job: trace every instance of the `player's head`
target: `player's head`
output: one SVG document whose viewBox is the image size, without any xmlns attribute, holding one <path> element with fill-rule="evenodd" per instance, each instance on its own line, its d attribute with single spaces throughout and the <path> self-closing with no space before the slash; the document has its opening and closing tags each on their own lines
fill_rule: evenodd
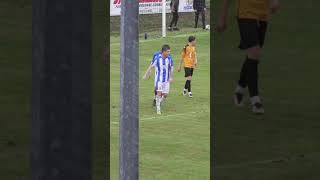
<svg viewBox="0 0 320 180">
<path fill-rule="evenodd" d="M 194 46 L 196 43 L 196 37 L 194 36 L 189 36 L 188 39 L 188 43 L 189 43 Z"/>
<path fill-rule="evenodd" d="M 162 46 L 161 51 L 163 57 L 165 58 L 169 56 L 171 52 L 170 47 L 170 46 L 166 44 Z"/>
</svg>

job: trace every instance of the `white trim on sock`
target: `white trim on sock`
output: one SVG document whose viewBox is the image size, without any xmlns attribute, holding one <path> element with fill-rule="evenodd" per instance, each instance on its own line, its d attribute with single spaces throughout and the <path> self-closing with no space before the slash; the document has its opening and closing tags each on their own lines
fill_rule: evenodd
<svg viewBox="0 0 320 180">
<path fill-rule="evenodd" d="M 258 96 L 254 96 L 250 98 L 251 104 L 254 105 L 256 103 L 262 103 L 260 97 Z"/>
<path fill-rule="evenodd" d="M 244 94 L 245 93 L 245 89 L 247 89 L 242 87 L 238 84 L 236 87 L 235 92 L 236 93 Z"/>
</svg>

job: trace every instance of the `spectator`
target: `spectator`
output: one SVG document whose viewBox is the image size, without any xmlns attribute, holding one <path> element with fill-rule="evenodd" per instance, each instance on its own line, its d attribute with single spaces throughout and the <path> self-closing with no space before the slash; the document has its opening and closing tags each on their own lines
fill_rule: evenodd
<svg viewBox="0 0 320 180">
<path fill-rule="evenodd" d="M 179 5 L 179 0 L 171 0 L 170 6 L 172 14 L 172 20 L 168 28 L 169 31 L 175 30 L 179 30 L 179 28 L 177 28 L 177 24 L 179 17 L 178 13 Z M 174 26 L 172 29 L 173 24 Z"/>
<path fill-rule="evenodd" d="M 195 28 L 197 28 L 198 24 L 199 14 L 201 14 L 202 18 L 202 27 L 204 30 L 206 25 L 205 22 L 205 11 L 206 9 L 205 0 L 194 0 L 193 3 L 193 8 L 195 11 Z"/>
</svg>

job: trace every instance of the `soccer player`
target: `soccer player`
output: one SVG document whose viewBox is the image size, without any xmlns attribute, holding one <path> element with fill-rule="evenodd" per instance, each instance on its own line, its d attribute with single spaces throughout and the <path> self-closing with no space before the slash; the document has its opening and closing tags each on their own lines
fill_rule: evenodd
<svg viewBox="0 0 320 180">
<path fill-rule="evenodd" d="M 191 99 L 193 96 L 191 90 L 191 82 L 193 74 L 193 71 L 195 67 L 197 64 L 197 58 L 195 44 L 196 46 L 196 39 L 194 36 L 190 36 L 188 39 L 188 43 L 187 44 L 183 49 L 181 55 L 182 56 L 179 67 L 178 68 L 178 73 L 179 71 L 180 73 L 182 64 L 184 64 L 185 75 L 186 81 L 185 86 L 183 90 L 183 95 L 186 95 L 188 90 L 188 95 Z"/>
<path fill-rule="evenodd" d="M 245 88 L 248 87 L 252 108 L 252 112 L 256 114 L 263 114 L 264 112 L 263 104 L 259 95 L 258 86 L 258 65 L 261 58 L 262 50 L 264 43 L 268 22 L 270 15 L 278 10 L 279 6 L 278 0 L 237 0 L 237 18 L 240 34 L 241 41 L 240 42 L 239 49 L 245 50 L 246 54 L 246 58 L 241 68 L 240 77 L 236 86 L 233 99 L 234 99 L 234 103 L 238 106 L 242 106 L 244 101 L 244 96 Z M 223 2 L 222 10 L 216 30 L 219 32 L 223 32 L 227 26 L 226 22 L 228 13 L 229 1 L 225 0 Z"/>
<path fill-rule="evenodd" d="M 160 56 L 161 56 L 162 52 L 161 54 L 161 50 L 156 52 L 153 54 L 153 57 L 150 64 L 153 64 L 157 57 Z M 157 91 L 158 90 L 154 89 L 154 93 L 153 106 L 156 106 L 156 101 Z M 170 53 L 168 57 L 171 58 L 172 58 L 171 55 Z M 155 78 L 156 76 L 156 70 L 155 72 Z"/>
<path fill-rule="evenodd" d="M 195 11 L 195 27 L 193 28 L 197 28 L 198 26 L 198 22 L 199 16 L 201 13 L 202 23 L 202 28 L 205 29 L 205 15 L 206 7 L 205 0 L 194 0 L 193 3 L 193 8 Z"/>
<path fill-rule="evenodd" d="M 172 14 L 172 20 L 168 28 L 169 31 L 174 30 L 178 31 L 180 29 L 177 26 L 177 24 L 179 17 L 178 11 L 179 7 L 179 0 L 171 0 L 170 6 Z"/>
<path fill-rule="evenodd" d="M 161 55 L 155 56 L 155 58 L 146 71 L 143 77 L 145 80 L 149 78 L 151 74 L 151 70 L 155 67 L 155 88 L 157 92 L 156 99 L 156 104 L 157 114 L 161 114 L 161 106 L 160 108 L 161 102 L 163 102 L 164 101 L 169 93 L 170 86 L 170 82 L 172 82 L 173 78 L 172 79 L 173 65 L 173 60 L 170 55 L 171 51 L 169 45 L 163 45 L 161 51 Z"/>
</svg>

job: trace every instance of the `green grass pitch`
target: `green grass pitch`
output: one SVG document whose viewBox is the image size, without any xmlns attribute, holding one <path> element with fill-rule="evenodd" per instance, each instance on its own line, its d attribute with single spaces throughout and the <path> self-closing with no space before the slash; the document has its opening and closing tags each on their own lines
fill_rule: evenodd
<svg viewBox="0 0 320 180">
<path fill-rule="evenodd" d="M 209 81 L 210 47 L 209 43 L 210 33 L 205 31 L 192 33 L 191 31 L 184 33 L 169 33 L 167 38 L 163 39 L 140 40 L 139 58 L 140 83 L 139 81 L 140 121 L 140 180 L 147 180 L 151 179 L 158 180 L 173 180 L 188 179 L 193 180 L 204 179 L 209 179 L 210 155 L 210 134 L 209 123 L 210 114 L 209 110 L 210 106 L 210 85 Z M 164 43 L 170 44 L 173 58 L 175 70 L 173 76 L 174 82 L 171 84 L 169 96 L 162 109 L 162 115 L 156 115 L 155 108 L 152 107 L 153 93 L 153 81 L 154 75 L 148 80 L 142 80 L 143 75 L 150 63 L 153 53 L 159 50 Z M 111 39 L 111 132 L 111 179 L 117 179 L 118 175 L 118 153 L 119 91 L 119 39 L 115 37 Z M 186 43 L 189 35 L 195 35 L 197 39 L 198 66 L 195 70 L 192 85 L 193 97 L 192 99 L 182 95 L 182 91 L 185 83 L 184 76 L 184 72 L 177 72 L 176 69 L 179 63 L 181 50 Z"/>
</svg>

